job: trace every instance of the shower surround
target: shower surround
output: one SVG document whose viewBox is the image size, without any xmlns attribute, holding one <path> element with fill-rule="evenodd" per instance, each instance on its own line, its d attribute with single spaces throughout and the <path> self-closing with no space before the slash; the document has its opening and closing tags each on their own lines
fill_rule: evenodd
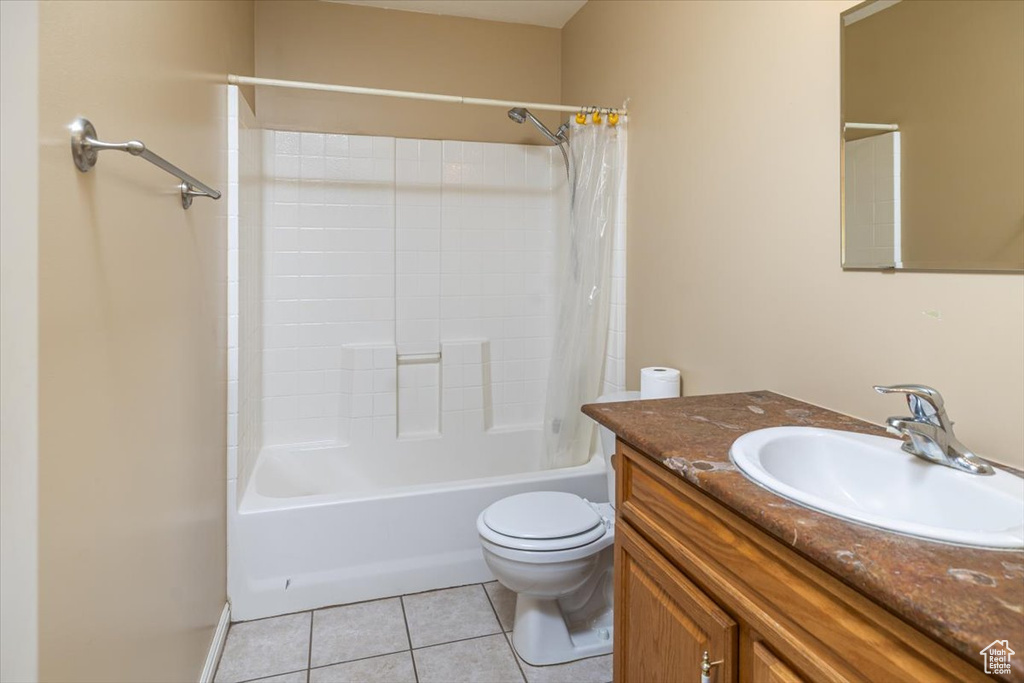
<svg viewBox="0 0 1024 683">
<path fill-rule="evenodd" d="M 490 579 L 476 540 L 475 519 L 481 509 L 506 495 L 533 490 L 566 490 L 599 502 L 607 495 L 601 458 L 578 467 L 544 471 L 542 425 L 554 323 L 556 276 L 568 226 L 568 188 L 561 156 L 555 147 L 258 130 L 244 101 L 234 95 L 232 179 L 229 207 L 235 237 L 229 256 L 230 285 L 229 392 L 229 591 L 235 620 Z M 624 201 L 617 202 L 611 318 L 604 382 L 606 390 L 624 389 Z"/>
<path fill-rule="evenodd" d="M 360 444 L 539 424 L 551 345 L 556 226 L 567 211 L 561 161 L 546 147 L 268 131 L 264 133 L 266 188 L 264 339 L 264 445 L 332 443 Z"/>
</svg>

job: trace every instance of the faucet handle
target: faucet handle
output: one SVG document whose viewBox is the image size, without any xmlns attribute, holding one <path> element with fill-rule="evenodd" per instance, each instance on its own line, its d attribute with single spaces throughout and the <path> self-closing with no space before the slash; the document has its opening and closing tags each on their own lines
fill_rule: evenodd
<svg viewBox="0 0 1024 683">
<path fill-rule="evenodd" d="M 948 429 L 951 425 L 946 416 L 944 408 L 944 401 L 940 393 L 936 389 L 924 385 L 910 384 L 900 384 L 888 386 L 873 386 L 874 390 L 881 394 L 898 393 L 906 395 L 908 405 L 915 419 L 921 421 L 926 421 Z"/>
<path fill-rule="evenodd" d="M 915 396 L 929 403 L 938 410 L 944 408 L 944 402 L 942 396 L 936 389 L 924 385 L 908 384 L 897 384 L 899 385 L 884 386 L 874 385 L 874 390 L 880 394 L 897 393 L 901 393 L 909 396 Z"/>
<path fill-rule="evenodd" d="M 886 422 L 890 430 L 901 435 L 904 439 L 903 450 L 928 460 L 973 474 L 990 475 L 995 474 L 995 469 L 964 446 L 955 436 L 952 430 L 953 423 L 945 412 L 943 398 L 936 389 L 922 385 L 905 384 L 907 385 L 877 386 L 872 387 L 880 394 L 898 393 L 906 395 L 913 418 L 890 417 Z"/>
</svg>

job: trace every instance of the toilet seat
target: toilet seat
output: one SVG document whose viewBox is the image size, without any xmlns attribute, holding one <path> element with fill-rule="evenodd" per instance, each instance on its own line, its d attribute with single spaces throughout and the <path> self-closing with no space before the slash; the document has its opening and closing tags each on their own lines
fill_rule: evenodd
<svg viewBox="0 0 1024 683">
<path fill-rule="evenodd" d="M 554 491 L 534 491 L 507 497 L 492 504 L 484 512 L 485 524 L 498 533 L 516 538 L 541 540 L 581 535 L 600 525 L 600 517 L 588 503 L 578 496 L 570 493 Z"/>
<path fill-rule="evenodd" d="M 604 525 L 600 524 L 586 533 L 573 536 L 541 540 L 525 539 L 503 535 L 486 526 L 486 524 L 482 524 L 477 526 L 481 537 L 493 544 L 514 550 L 533 552 L 550 552 L 573 549 L 588 545 L 602 538 L 607 533 Z"/>
<path fill-rule="evenodd" d="M 576 495 L 560 492 L 532 492 L 503 499 L 481 512 L 477 520 L 477 529 L 484 547 L 495 555 L 508 559 L 533 564 L 547 564 L 572 561 L 594 555 L 614 542 L 614 511 L 609 504 L 594 504 Z"/>
<path fill-rule="evenodd" d="M 496 545 L 516 550 L 538 552 L 546 552 L 572 549 L 587 545 L 601 538 L 606 532 L 605 521 L 590 503 L 576 495 L 562 492 L 543 491 L 514 495 L 496 502 L 483 511 L 478 519 L 478 530 L 482 538 Z"/>
<path fill-rule="evenodd" d="M 577 536 L 569 539 L 560 539 L 563 544 L 563 549 L 532 550 L 515 547 L 515 542 L 523 540 L 497 535 L 482 523 L 482 513 L 477 522 L 477 528 L 480 535 L 480 541 L 485 551 L 503 559 L 533 565 L 551 565 L 569 563 L 595 557 L 602 550 L 610 546 L 614 541 L 614 521 L 610 520 L 596 528 L 597 536 L 592 540 L 577 545 Z"/>
</svg>

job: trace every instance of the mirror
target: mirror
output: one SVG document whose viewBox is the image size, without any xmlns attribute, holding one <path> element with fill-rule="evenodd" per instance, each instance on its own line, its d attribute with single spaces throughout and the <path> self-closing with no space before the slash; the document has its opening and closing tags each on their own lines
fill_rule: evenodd
<svg viewBox="0 0 1024 683">
<path fill-rule="evenodd" d="M 1024 3 L 998 0 L 879 0 L 855 6 L 842 14 L 842 266 L 849 269 L 885 269 L 1024 272 Z"/>
</svg>

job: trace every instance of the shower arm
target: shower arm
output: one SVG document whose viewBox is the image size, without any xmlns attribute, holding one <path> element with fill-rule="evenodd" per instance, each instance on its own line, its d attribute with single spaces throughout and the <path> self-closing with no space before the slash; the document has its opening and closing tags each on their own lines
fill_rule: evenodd
<svg viewBox="0 0 1024 683">
<path fill-rule="evenodd" d="M 568 140 L 564 135 L 564 129 L 561 125 L 558 130 L 558 134 L 554 134 L 534 115 L 529 110 L 525 110 L 525 114 L 538 130 L 554 144 L 557 146 L 563 157 L 566 173 L 567 180 L 571 180 L 570 173 L 570 164 L 567 152 L 565 148 L 568 144 Z"/>
<path fill-rule="evenodd" d="M 524 110 L 525 115 L 538 130 L 554 144 L 559 146 L 567 140 L 554 134 L 534 115 L 528 110 Z"/>
</svg>

